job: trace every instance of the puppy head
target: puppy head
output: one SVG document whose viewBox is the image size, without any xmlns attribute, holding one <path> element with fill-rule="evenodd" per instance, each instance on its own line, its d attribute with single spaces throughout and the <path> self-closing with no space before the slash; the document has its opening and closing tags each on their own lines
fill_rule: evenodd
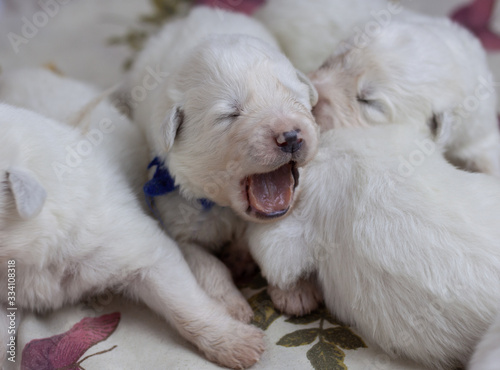
<svg viewBox="0 0 500 370">
<path fill-rule="evenodd" d="M 440 107 L 446 107 L 450 99 L 442 85 L 451 81 L 443 81 L 442 69 L 437 67 L 435 59 L 422 43 L 415 27 L 397 24 L 391 25 L 385 31 L 365 45 L 358 45 L 355 38 L 345 41 L 331 57 L 316 71 L 311 73 L 309 77 L 318 91 L 319 100 L 313 112 L 322 131 L 337 127 L 364 126 L 386 123 L 405 122 L 409 116 L 414 121 L 430 124 L 434 113 L 440 113 Z"/>
<path fill-rule="evenodd" d="M 210 37 L 192 52 L 183 65 L 173 81 L 178 97 L 173 108 L 157 116 L 164 117 L 161 134 L 168 167 L 185 195 L 194 198 L 207 198 L 222 206 L 229 206 L 241 216 L 249 220 L 266 220 L 284 216 L 293 205 L 295 188 L 298 184 L 298 167 L 303 166 L 313 158 L 318 146 L 318 129 L 310 110 L 318 98 L 315 89 L 306 77 L 296 71 L 285 57 L 272 47 L 255 38 L 239 35 Z"/>
</svg>

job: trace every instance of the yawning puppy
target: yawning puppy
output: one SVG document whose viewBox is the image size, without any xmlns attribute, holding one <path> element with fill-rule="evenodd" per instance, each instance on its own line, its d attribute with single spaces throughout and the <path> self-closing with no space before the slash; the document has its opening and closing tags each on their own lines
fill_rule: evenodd
<svg viewBox="0 0 500 370">
<path fill-rule="evenodd" d="M 311 74 L 311 78 L 321 97 L 313 112 L 322 130 L 340 127 L 378 125 L 382 123 L 407 122 L 409 117 L 419 124 L 428 125 L 431 132 L 442 138 L 446 158 L 459 167 L 475 172 L 482 172 L 500 176 L 500 139 L 496 110 L 496 94 L 484 51 L 478 40 L 462 27 L 446 19 L 422 17 L 414 20 L 393 21 L 365 44 L 359 45 L 354 37 L 345 41 L 320 69 Z M 450 131 L 444 136 L 440 131 L 445 125 Z"/>
<path fill-rule="evenodd" d="M 21 309 L 40 311 L 56 309 L 65 304 L 76 303 L 84 297 L 111 289 L 142 301 L 172 324 L 185 338 L 194 344 L 211 360 L 227 367 L 237 368 L 248 367 L 257 361 L 263 349 L 262 333 L 256 328 L 243 324 L 229 316 L 223 306 L 209 298 L 197 283 L 175 242 L 164 234 L 155 220 L 148 216 L 143 208 L 141 184 L 145 182 L 148 152 L 141 132 L 106 101 L 99 103 L 99 96 L 91 87 L 54 75 L 48 71 L 20 71 L 6 76 L 0 83 L 0 99 L 35 109 L 50 117 L 64 120 L 64 124 L 29 111 L 4 104 L 0 106 L 0 281 L 7 281 L 8 267 L 15 266 L 16 281 L 15 306 Z M 8 296 L 7 283 L 0 286 L 0 305 L 4 311 Z M 5 360 L 5 345 L 1 345 L 0 359 Z M 8 332 L 2 319 L 0 332 Z M 79 121 L 78 127 L 70 126 Z"/>
<path fill-rule="evenodd" d="M 155 203 L 167 230 L 183 247 L 187 258 L 199 280 L 211 296 L 224 301 L 235 316 L 246 321 L 251 315 L 248 305 L 232 284 L 227 269 L 205 249 L 215 250 L 228 242 L 238 242 L 245 226 L 242 220 L 260 222 L 271 221 L 286 215 L 293 205 L 299 180 L 297 169 L 307 163 L 316 153 L 318 130 L 310 110 L 317 99 L 316 92 L 306 77 L 296 70 L 278 49 L 272 37 L 258 22 L 241 14 L 201 7 L 193 10 L 187 18 L 170 23 L 154 38 L 150 40 L 135 64 L 123 88 L 134 119 L 145 131 L 154 159 L 155 175 L 146 188 L 146 194 L 153 195 L 170 194 L 156 198 Z M 152 70 L 159 80 L 153 81 Z"/>
<path fill-rule="evenodd" d="M 317 271 L 327 307 L 342 321 L 355 326 L 366 339 L 373 342 L 392 355 L 410 358 L 435 369 L 467 363 L 474 346 L 495 318 L 500 301 L 500 181 L 495 177 L 458 170 L 446 161 L 428 133 L 410 123 L 362 128 L 339 128 L 322 134 L 319 151 L 302 175 L 300 199 L 288 217 L 269 225 L 251 224 L 248 229 L 250 249 L 268 281 L 285 291 L 295 288 L 296 281 Z"/>
</svg>

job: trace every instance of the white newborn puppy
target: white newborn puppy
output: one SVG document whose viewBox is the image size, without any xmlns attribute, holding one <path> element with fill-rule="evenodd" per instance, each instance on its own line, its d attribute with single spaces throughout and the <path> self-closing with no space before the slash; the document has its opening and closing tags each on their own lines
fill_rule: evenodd
<svg viewBox="0 0 500 370">
<path fill-rule="evenodd" d="M 0 104 L 0 231 L 0 281 L 7 281 L 8 266 L 14 265 L 16 277 L 15 306 L 21 309 L 40 311 L 56 309 L 66 304 L 76 303 L 84 297 L 112 289 L 143 302 L 167 320 L 188 340 L 197 346 L 210 360 L 227 367 L 238 368 L 250 366 L 257 361 L 263 349 L 262 333 L 254 327 L 240 323 L 229 316 L 224 308 L 207 296 L 197 283 L 175 242 L 164 234 L 155 220 L 148 216 L 142 206 L 142 192 L 138 184 L 144 182 L 146 173 L 142 170 L 147 163 L 148 155 L 145 142 L 139 130 L 105 100 L 81 118 L 83 125 L 75 128 L 30 111 L 4 104 Z M 80 109 L 98 95 L 93 88 L 67 79 L 58 77 L 47 71 L 21 71 L 6 76 L 0 83 L 0 99 L 37 109 L 48 116 L 67 117 L 74 108 Z M 0 287 L 0 305 L 4 316 L 8 298 L 7 283 Z M 4 360 L 6 347 L 2 344 L 0 356 Z M 1 333 L 8 333 L 2 321 Z"/>
<path fill-rule="evenodd" d="M 339 128 L 322 134 L 318 154 L 305 170 L 301 179 L 303 187 L 295 208 L 287 218 L 270 225 L 252 224 L 248 229 L 250 249 L 269 282 L 284 290 L 293 290 L 296 280 L 317 271 L 327 307 L 342 321 L 355 326 L 366 339 L 375 343 L 390 354 L 409 358 L 435 369 L 467 363 L 474 346 L 494 319 L 500 303 L 500 208 L 500 182 L 494 177 L 460 171 L 447 162 L 429 136 L 412 124 L 360 128 Z"/>
<path fill-rule="evenodd" d="M 246 226 L 237 216 L 250 221 L 268 221 L 284 216 L 292 207 L 298 182 L 298 167 L 305 165 L 315 154 L 318 140 L 318 129 L 310 110 L 317 100 L 316 92 L 306 77 L 296 70 L 279 50 L 270 34 L 256 21 L 244 15 L 200 6 L 194 9 L 187 17 L 168 24 L 148 43 L 135 64 L 123 87 L 134 118 L 145 131 L 155 161 L 156 175 L 146 187 L 147 195 L 169 194 L 155 199 L 157 208 L 169 234 L 180 243 L 199 281 L 212 296 L 224 302 L 235 317 L 248 321 L 252 314 L 247 303 L 233 285 L 227 269 L 205 249 L 216 250 L 229 241 L 236 243 Z"/>
<path fill-rule="evenodd" d="M 500 363 L 500 313 L 495 322 L 476 348 L 475 352 L 469 365 L 469 370 L 498 370 Z"/>
<path fill-rule="evenodd" d="M 264 5 L 253 15 L 259 20 L 272 32 L 279 42 L 285 53 L 296 67 L 306 73 L 316 70 L 327 58 L 343 39 L 355 35 L 356 40 L 363 43 L 373 33 L 377 32 L 404 11 L 401 4 L 385 0 L 308 0 L 267 0 Z"/>
<path fill-rule="evenodd" d="M 389 122 L 394 123 L 408 122 L 407 116 L 418 124 L 428 123 L 431 130 L 443 139 L 446 158 L 456 165 L 471 171 L 483 172 L 500 176 L 500 138 L 496 110 L 496 93 L 484 51 L 478 40 L 462 27 L 446 19 L 421 17 L 417 20 L 403 22 L 393 21 L 368 43 L 361 46 L 351 37 L 310 77 L 318 90 L 320 98 L 313 112 L 322 130 L 336 127 L 363 126 Z M 451 128 L 446 137 L 438 134 L 444 125 Z"/>
</svg>

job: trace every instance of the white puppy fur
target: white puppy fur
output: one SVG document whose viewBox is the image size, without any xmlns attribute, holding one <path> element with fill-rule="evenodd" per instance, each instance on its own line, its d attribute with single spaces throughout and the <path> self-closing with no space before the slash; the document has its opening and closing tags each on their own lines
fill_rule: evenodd
<svg viewBox="0 0 500 370">
<path fill-rule="evenodd" d="M 372 33 L 376 32 L 404 12 L 402 5 L 385 0 L 311 0 L 307 1 L 299 0 L 267 0 L 265 4 L 253 15 L 268 28 L 278 40 L 285 53 L 296 67 L 305 73 L 311 72 L 317 69 L 327 58 L 343 39 L 355 34 L 356 40 L 363 42 Z"/>
<path fill-rule="evenodd" d="M 500 310 L 496 320 L 483 338 L 477 346 L 469 366 L 469 370 L 497 370 L 500 365 Z"/>
<path fill-rule="evenodd" d="M 278 48 L 272 36 L 257 21 L 244 15 L 221 10 L 199 7 L 194 9 L 187 17 L 167 24 L 156 37 L 150 40 L 138 58 L 123 88 L 134 119 L 144 130 L 154 157 L 162 159 L 180 189 L 170 194 L 156 198 L 156 206 L 169 234 L 180 243 L 199 281 L 211 296 L 224 302 L 233 315 L 246 322 L 252 315 L 250 308 L 230 279 L 229 272 L 208 250 L 216 250 L 228 242 L 238 243 L 245 227 L 243 219 L 253 221 L 273 220 L 286 214 L 295 201 L 294 190 L 297 185 L 296 168 L 304 165 L 315 155 L 318 138 L 318 129 L 310 110 L 317 100 L 317 95 L 309 80 L 294 68 Z M 198 202 L 199 198 L 208 199 L 217 205 L 204 211 Z"/>
<path fill-rule="evenodd" d="M 39 311 L 56 309 L 65 304 L 76 303 L 85 296 L 113 289 L 143 302 L 173 325 L 185 338 L 197 346 L 209 359 L 226 367 L 240 368 L 250 366 L 257 361 L 263 349 L 262 331 L 233 319 L 221 305 L 210 298 L 197 283 L 175 242 L 165 235 L 154 219 L 148 216 L 143 208 L 141 185 L 145 182 L 148 157 L 145 141 L 139 130 L 106 101 L 102 102 L 83 119 L 84 130 L 67 125 L 70 116 L 98 95 L 93 88 L 55 75 L 48 71 L 38 71 L 8 73 L 0 82 L 0 100 L 34 109 L 51 118 L 23 109 L 4 104 L 0 105 L 0 246 L 0 281 L 7 281 L 7 261 L 14 260 L 16 271 L 15 305 L 20 309 Z M 0 304 L 7 305 L 7 284 L 0 286 Z M 3 322 L 0 332 L 7 332 Z M 2 344 L 4 358 L 6 347 Z"/>
<path fill-rule="evenodd" d="M 496 177 L 457 170 L 445 160 L 429 134 L 411 124 L 357 128 L 339 128 L 322 134 L 318 155 L 304 170 L 301 193 L 295 208 L 288 217 L 271 225 L 251 224 L 247 230 L 250 249 L 268 281 L 283 290 L 293 289 L 299 279 L 317 271 L 327 307 L 342 321 L 355 326 L 366 339 L 378 345 L 390 354 L 410 358 L 435 369 L 467 363 L 473 347 L 495 318 L 500 301 L 500 214 L 500 183 Z"/>
<path fill-rule="evenodd" d="M 346 40 L 324 64 L 310 76 L 321 97 L 313 112 L 322 130 L 337 127 L 364 126 L 389 122 L 408 122 L 407 117 L 413 117 L 412 121 L 423 125 L 427 122 L 431 131 L 442 139 L 446 158 L 456 165 L 473 172 L 482 172 L 500 176 L 500 138 L 496 109 L 496 94 L 491 72 L 488 67 L 485 53 L 478 40 L 462 27 L 446 19 L 420 16 L 416 19 L 392 22 L 364 45 L 358 45 L 354 38 Z M 450 127 L 446 137 L 440 133 L 441 127 Z"/>
</svg>

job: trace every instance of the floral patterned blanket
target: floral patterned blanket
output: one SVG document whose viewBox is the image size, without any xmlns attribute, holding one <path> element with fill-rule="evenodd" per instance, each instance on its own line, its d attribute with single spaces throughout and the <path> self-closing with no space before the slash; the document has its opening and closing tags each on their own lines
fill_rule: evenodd
<svg viewBox="0 0 500 370">
<path fill-rule="evenodd" d="M 18 347 L 22 354 L 16 368 L 25 370 L 80 369 L 149 369 L 189 369 L 195 370 L 220 368 L 206 360 L 160 318 L 152 315 L 149 309 L 108 293 L 73 307 L 68 307 L 44 316 L 30 314 L 25 317 L 19 331 Z M 377 349 L 376 345 L 367 343 L 351 328 L 340 322 L 323 308 L 303 317 L 287 317 L 275 310 L 267 293 L 265 280 L 260 276 L 242 289 L 254 311 L 254 324 L 266 332 L 266 351 L 258 364 L 252 369 L 261 370 L 287 369 L 296 370 L 308 369 L 325 370 L 329 369 L 424 370 L 420 365 L 392 358 Z"/>
</svg>

